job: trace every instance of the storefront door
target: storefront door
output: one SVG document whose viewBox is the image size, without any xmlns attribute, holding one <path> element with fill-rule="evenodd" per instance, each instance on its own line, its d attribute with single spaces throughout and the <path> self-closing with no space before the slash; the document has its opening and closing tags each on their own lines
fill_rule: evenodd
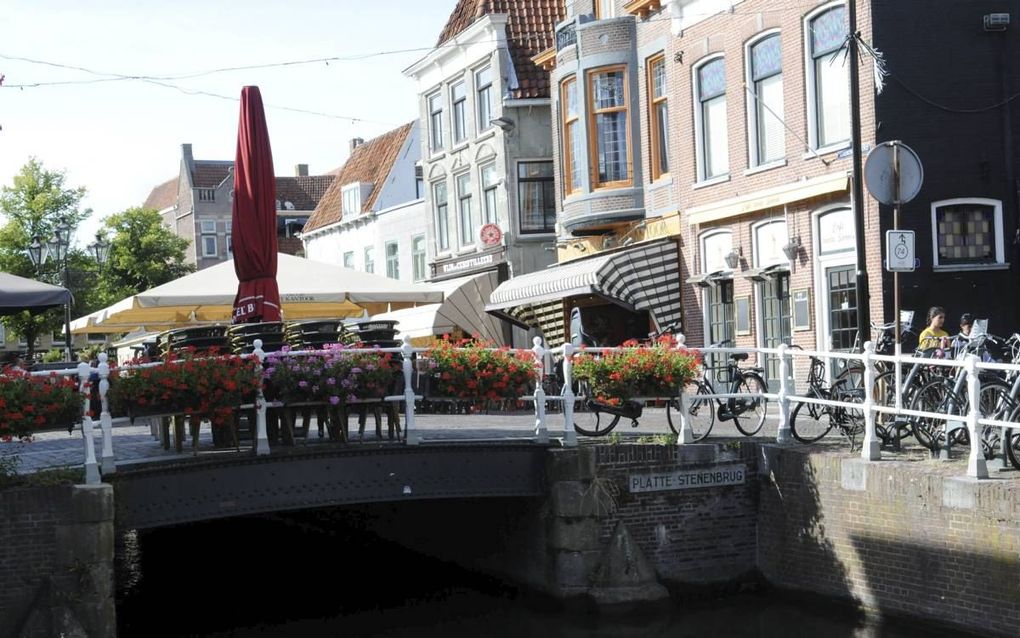
<svg viewBox="0 0 1020 638">
<path fill-rule="evenodd" d="M 789 273 L 781 273 L 766 280 L 762 285 L 762 315 L 763 345 L 767 348 L 775 348 L 782 343 L 791 344 L 791 326 L 792 322 L 789 283 Z M 779 359 L 772 355 L 765 355 L 765 372 L 770 390 L 779 389 Z"/>
</svg>

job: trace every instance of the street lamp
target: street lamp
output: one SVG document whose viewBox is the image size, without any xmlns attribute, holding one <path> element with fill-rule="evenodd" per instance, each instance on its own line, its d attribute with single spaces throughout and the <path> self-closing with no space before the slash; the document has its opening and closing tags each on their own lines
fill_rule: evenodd
<svg viewBox="0 0 1020 638">
<path fill-rule="evenodd" d="M 97 263 L 101 266 L 106 263 L 110 253 L 111 244 L 102 233 L 97 233 L 95 242 L 94 242 L 87 247 L 90 253 L 95 259 Z"/>
</svg>

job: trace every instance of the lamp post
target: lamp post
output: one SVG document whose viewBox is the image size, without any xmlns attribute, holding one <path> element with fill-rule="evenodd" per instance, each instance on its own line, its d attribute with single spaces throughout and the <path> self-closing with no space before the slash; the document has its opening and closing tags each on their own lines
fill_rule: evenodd
<svg viewBox="0 0 1020 638">
<path fill-rule="evenodd" d="M 54 262 L 61 275 L 61 285 L 67 289 L 69 280 L 68 257 L 68 251 L 70 246 L 71 228 L 66 219 L 62 217 L 54 228 L 54 235 L 45 244 L 41 242 L 39 237 L 35 236 L 28 249 L 29 257 L 36 269 L 40 271 L 47 262 Z M 96 241 L 88 246 L 90 254 L 95 257 L 98 264 L 102 265 L 108 257 L 111 243 L 97 233 Z M 70 328 L 70 315 L 71 311 L 70 302 L 64 305 L 65 317 L 65 360 L 72 361 L 72 342 Z"/>
</svg>

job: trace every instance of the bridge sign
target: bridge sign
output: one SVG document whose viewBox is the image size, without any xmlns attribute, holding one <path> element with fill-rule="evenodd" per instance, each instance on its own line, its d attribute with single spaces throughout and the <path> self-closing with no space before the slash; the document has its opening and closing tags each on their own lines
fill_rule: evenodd
<svg viewBox="0 0 1020 638">
<path fill-rule="evenodd" d="M 915 240 L 914 231 L 908 230 L 888 230 L 886 234 L 886 269 L 890 272 L 913 272 L 915 268 Z"/>
<path fill-rule="evenodd" d="M 674 472 L 646 474 L 635 474 L 628 477 L 629 490 L 631 493 L 665 491 L 734 485 L 740 485 L 746 483 L 747 469 L 745 464 L 712 467 L 706 467 Z"/>
</svg>

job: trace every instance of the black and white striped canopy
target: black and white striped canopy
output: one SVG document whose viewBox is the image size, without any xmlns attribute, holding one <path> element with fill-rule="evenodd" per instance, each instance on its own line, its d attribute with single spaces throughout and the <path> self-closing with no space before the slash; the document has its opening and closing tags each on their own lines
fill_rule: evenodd
<svg viewBox="0 0 1020 638">
<path fill-rule="evenodd" d="M 675 322 L 678 326 L 681 318 L 681 289 L 679 251 L 675 241 L 666 239 L 608 252 L 550 267 L 544 270 L 512 278 L 499 286 L 492 294 L 485 310 L 521 325 L 540 329 L 548 346 L 556 346 L 563 342 L 565 333 L 564 299 L 584 295 L 597 295 L 630 309 L 648 311 L 659 328 Z"/>
</svg>

